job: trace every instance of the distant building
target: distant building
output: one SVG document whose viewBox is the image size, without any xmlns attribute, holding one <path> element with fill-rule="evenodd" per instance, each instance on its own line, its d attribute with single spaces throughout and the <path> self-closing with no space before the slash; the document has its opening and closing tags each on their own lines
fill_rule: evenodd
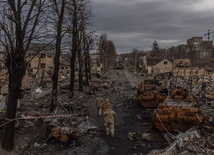
<svg viewBox="0 0 214 155">
<path fill-rule="evenodd" d="M 152 57 L 150 56 L 150 52 L 147 53 L 139 59 L 139 68 L 141 68 L 143 72 L 145 72 L 151 75 L 153 74 L 154 75 L 162 73 L 171 72 L 172 70 L 172 61 L 168 59 L 159 57 Z"/>
<path fill-rule="evenodd" d="M 201 44 L 202 48 L 203 49 L 212 49 L 213 47 L 213 41 L 202 41 L 202 46 Z"/>
<path fill-rule="evenodd" d="M 197 49 L 212 49 L 213 47 L 213 41 L 208 41 L 210 40 L 206 41 L 208 40 L 203 40 L 203 38 L 201 37 L 193 37 L 189 39 L 187 39 L 187 45 L 190 47 Z"/>
<path fill-rule="evenodd" d="M 71 71 L 70 64 L 67 62 L 62 60 L 60 61 L 59 74 L 59 81 L 69 81 L 70 77 L 70 69 Z"/>
<path fill-rule="evenodd" d="M 171 72 L 172 70 L 172 64 L 171 60 L 160 58 L 147 58 L 147 68 L 148 74 L 152 74 L 154 75 L 162 73 Z"/>
<path fill-rule="evenodd" d="M 117 56 L 116 61 L 117 62 L 122 62 L 123 60 L 121 56 Z"/>
<path fill-rule="evenodd" d="M 102 64 L 100 64 L 100 58 L 99 54 L 91 54 L 90 57 L 91 72 L 92 74 L 96 74 L 97 72 L 101 72 L 102 68 Z"/>
<path fill-rule="evenodd" d="M 187 39 L 187 45 L 191 46 L 195 46 L 196 47 L 200 45 L 201 45 L 202 39 L 202 37 L 193 37 L 189 39 Z"/>
<path fill-rule="evenodd" d="M 30 47 L 28 51 L 27 50 L 26 58 L 29 63 L 27 67 L 27 74 L 32 77 L 33 77 L 38 81 L 40 81 L 42 77 L 43 79 L 41 80 L 46 81 L 51 81 L 51 76 L 53 72 L 54 64 L 54 57 L 55 51 L 52 45 L 48 44 L 41 43 L 32 43 Z"/>
<path fill-rule="evenodd" d="M 50 44 L 40 43 L 32 43 L 30 46 L 29 50 L 27 51 L 26 58 L 29 63 L 27 67 L 27 75 L 31 76 L 37 82 L 44 82 L 44 83 L 53 81 L 52 80 L 53 73 L 54 67 L 54 61 L 55 51 L 54 46 Z M 69 55 L 65 54 L 62 53 L 59 59 L 60 59 L 59 66 L 59 81 L 64 81 L 69 79 L 70 71 L 70 66 L 68 62 L 69 60 Z"/>
</svg>

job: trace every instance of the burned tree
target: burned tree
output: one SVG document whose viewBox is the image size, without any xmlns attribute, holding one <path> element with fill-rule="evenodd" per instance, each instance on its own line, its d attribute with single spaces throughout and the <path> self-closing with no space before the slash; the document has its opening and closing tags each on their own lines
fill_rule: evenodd
<svg viewBox="0 0 214 155">
<path fill-rule="evenodd" d="M 1 144 L 3 149 L 10 151 L 14 148 L 14 121 L 16 114 L 17 102 L 19 95 L 21 89 L 23 76 L 25 75 L 26 69 L 26 62 L 25 57 L 31 42 L 35 39 L 38 39 L 39 35 L 39 29 L 37 29 L 38 26 L 45 9 L 45 1 L 41 0 L 33 0 L 29 1 L 17 0 L 16 1 L 12 0 L 8 0 L 3 3 L 1 2 L 1 11 L 0 15 L 1 17 L 0 21 L 1 33 L 3 35 L 0 39 L 1 46 L 3 47 L 4 53 L 6 58 L 5 63 L 8 69 L 9 77 L 8 101 L 5 119 L 9 122 L 4 126 L 3 135 L 3 139 Z M 4 9 L 9 9 L 9 13 L 7 10 Z"/>
</svg>

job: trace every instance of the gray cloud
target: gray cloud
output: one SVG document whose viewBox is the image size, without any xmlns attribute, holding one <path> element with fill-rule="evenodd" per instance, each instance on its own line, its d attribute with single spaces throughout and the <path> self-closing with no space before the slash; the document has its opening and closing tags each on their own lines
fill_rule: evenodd
<svg viewBox="0 0 214 155">
<path fill-rule="evenodd" d="M 194 36 L 204 36 L 208 29 L 214 30 L 214 25 L 213 20 L 214 12 L 212 8 L 214 6 L 212 0 L 131 0 L 111 0 L 107 1 L 101 0 L 93 0 L 93 12 L 94 16 L 93 20 L 93 24 L 97 31 L 97 33 L 106 33 L 109 39 L 113 41 L 117 49 L 118 53 L 126 52 L 130 52 L 134 48 L 141 50 L 146 50 L 151 48 L 152 43 L 156 40 L 162 48 L 173 46 L 186 43 L 186 40 Z"/>
</svg>

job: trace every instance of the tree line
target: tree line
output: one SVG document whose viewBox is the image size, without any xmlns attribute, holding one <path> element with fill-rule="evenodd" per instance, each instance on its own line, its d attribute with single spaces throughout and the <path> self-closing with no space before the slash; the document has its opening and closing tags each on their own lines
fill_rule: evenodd
<svg viewBox="0 0 214 155">
<path fill-rule="evenodd" d="M 107 67 L 116 59 L 116 50 L 113 42 L 107 39 L 107 35 L 103 34 L 98 38 L 93 29 L 91 21 L 92 16 L 91 1 L 89 0 L 15 0 L 6 0 L 0 3 L 0 43 L 1 53 L 4 59 L 3 62 L 7 66 L 9 80 L 8 89 L 8 98 L 5 117 L 7 121 L 12 120 L 16 117 L 17 104 L 21 91 L 22 82 L 23 78 L 26 73 L 26 69 L 30 61 L 27 61 L 26 54 L 30 47 L 31 43 L 35 42 L 51 44 L 54 44 L 55 48 L 54 62 L 54 66 L 52 78 L 52 97 L 50 105 L 50 113 L 53 112 L 57 104 L 59 65 L 60 67 L 60 57 L 65 47 L 69 51 L 70 67 L 70 80 L 68 98 L 73 98 L 75 82 L 75 73 L 76 63 L 77 61 L 79 66 L 78 71 L 78 90 L 83 92 L 83 79 L 86 78 L 86 84 L 90 86 L 91 77 L 90 52 L 94 49 L 97 44 L 98 48 L 98 52 L 100 55 L 100 63 L 105 63 L 104 70 L 107 71 Z M 14 121 L 10 121 L 4 126 L 3 133 L 3 139 L 1 145 L 4 150 L 11 151 L 14 147 Z M 36 56 L 43 48 L 35 53 Z M 47 32 L 51 30 L 51 33 Z"/>
</svg>

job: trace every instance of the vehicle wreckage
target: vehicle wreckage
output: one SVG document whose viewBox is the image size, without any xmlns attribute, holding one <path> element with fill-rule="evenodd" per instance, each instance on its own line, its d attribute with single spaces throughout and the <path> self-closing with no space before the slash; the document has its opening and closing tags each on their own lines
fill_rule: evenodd
<svg viewBox="0 0 214 155">
<path fill-rule="evenodd" d="M 161 85 L 157 80 L 151 79 L 147 79 L 149 80 L 146 80 L 142 83 L 139 85 L 139 89 L 137 90 L 137 94 L 136 98 L 140 103 L 143 107 L 148 108 L 156 108 L 160 102 L 161 102 L 167 97 L 168 91 L 165 87 L 161 86 Z"/>
<path fill-rule="evenodd" d="M 114 65 L 114 69 L 124 69 L 124 65 L 121 63 L 117 63 Z"/>
<path fill-rule="evenodd" d="M 188 90 L 181 88 L 176 88 L 171 91 L 169 96 L 161 103 L 160 103 L 158 107 L 154 112 L 152 117 L 156 128 L 160 131 L 167 131 L 172 132 L 177 131 L 181 132 L 187 130 L 193 126 L 199 125 L 202 121 L 202 116 L 201 111 L 198 107 L 194 98 L 189 94 Z"/>
</svg>

